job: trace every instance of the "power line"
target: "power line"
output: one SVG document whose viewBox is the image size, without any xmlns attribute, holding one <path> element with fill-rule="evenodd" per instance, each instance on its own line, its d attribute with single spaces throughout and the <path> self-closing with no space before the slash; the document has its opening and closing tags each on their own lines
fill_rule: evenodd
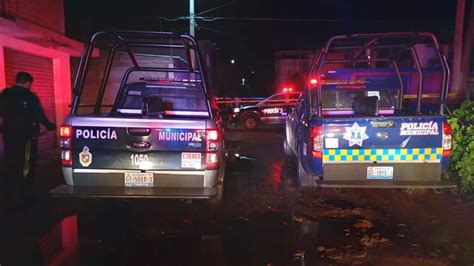
<svg viewBox="0 0 474 266">
<path fill-rule="evenodd" d="M 247 21 L 267 21 L 288 22 L 353 22 L 356 20 L 348 19 L 311 19 L 289 18 L 279 18 L 257 17 L 208 17 L 196 16 L 195 19 L 200 19 L 207 22 L 212 22 L 218 20 L 224 20 Z M 184 16 L 173 18 L 158 16 L 160 17 L 151 17 L 154 18 L 163 19 L 167 21 L 173 22 L 181 20 L 189 20 L 189 16 Z"/>
<path fill-rule="evenodd" d="M 341 19 L 311 19 L 289 18 L 279 18 L 257 17 L 197 17 L 195 18 L 206 20 L 204 21 L 226 20 L 231 20 L 252 21 L 273 21 L 292 22 L 352 22 L 355 20 Z"/>
<path fill-rule="evenodd" d="M 233 4 L 236 1 L 232 1 L 227 3 L 226 3 L 220 6 L 215 7 L 201 12 L 197 14 L 196 15 L 198 16 L 203 14 L 208 13 L 220 8 Z"/>
</svg>

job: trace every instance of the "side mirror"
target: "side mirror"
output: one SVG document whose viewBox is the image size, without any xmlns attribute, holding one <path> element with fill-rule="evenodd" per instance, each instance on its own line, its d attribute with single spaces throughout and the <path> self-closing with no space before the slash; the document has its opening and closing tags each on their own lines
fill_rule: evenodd
<svg viewBox="0 0 474 266">
<path fill-rule="evenodd" d="M 359 97 L 354 100 L 353 104 L 354 116 L 378 116 L 378 97 L 376 96 L 362 96 L 364 97 Z"/>
</svg>

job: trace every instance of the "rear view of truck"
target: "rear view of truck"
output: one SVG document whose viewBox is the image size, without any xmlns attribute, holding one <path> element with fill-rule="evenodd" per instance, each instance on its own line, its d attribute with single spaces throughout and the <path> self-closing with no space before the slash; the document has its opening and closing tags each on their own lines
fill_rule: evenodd
<svg viewBox="0 0 474 266">
<path fill-rule="evenodd" d="M 339 36 L 333 37 L 319 52 L 315 59 L 308 82 L 308 87 L 299 101 L 295 110 L 287 120 L 287 136 L 285 146 L 288 153 L 293 153 L 297 156 L 299 181 L 302 186 L 359 187 L 449 187 L 453 185 L 442 178 L 448 162 L 451 149 L 451 128 L 444 116 L 445 103 L 449 73 L 445 58 L 441 53 L 436 39 L 433 35 L 426 33 L 386 33 Z M 435 99 L 427 98 L 424 73 L 438 71 L 442 78 Z M 407 76 L 414 71 L 418 72 L 417 87 L 415 92 L 409 90 L 410 85 Z M 430 49 L 432 57 L 424 61 L 419 58 L 423 51 L 427 54 L 426 49 Z"/>
<path fill-rule="evenodd" d="M 210 93 L 198 48 L 194 39 L 186 35 L 175 35 L 171 33 L 153 32 L 114 31 L 96 33 L 86 48 L 80 62 L 74 88 L 71 113 L 60 129 L 60 141 L 63 172 L 66 184 L 55 189 L 51 193 L 55 196 L 104 197 L 139 197 L 205 199 L 219 199 L 224 172 L 222 122 Z M 93 57 L 98 52 L 101 56 Z"/>
</svg>

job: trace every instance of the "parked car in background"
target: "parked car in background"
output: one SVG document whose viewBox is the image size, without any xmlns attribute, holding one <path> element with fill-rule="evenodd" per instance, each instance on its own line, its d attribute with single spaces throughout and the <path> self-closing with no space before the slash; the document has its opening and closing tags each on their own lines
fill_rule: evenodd
<svg viewBox="0 0 474 266">
<path fill-rule="evenodd" d="M 242 125 L 247 129 L 253 129 L 257 128 L 262 124 L 284 124 L 287 114 L 291 112 L 297 101 L 300 96 L 300 92 L 286 91 L 286 92 L 275 94 L 256 104 L 252 105 L 242 106 L 234 108 L 231 117 L 232 124 L 237 126 Z"/>
</svg>

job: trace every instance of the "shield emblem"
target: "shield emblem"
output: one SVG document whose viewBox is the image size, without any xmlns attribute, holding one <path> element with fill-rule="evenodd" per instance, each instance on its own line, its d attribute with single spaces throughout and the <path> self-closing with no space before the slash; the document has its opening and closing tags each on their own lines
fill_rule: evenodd
<svg viewBox="0 0 474 266">
<path fill-rule="evenodd" d="M 83 149 L 83 151 L 79 154 L 79 158 L 80 164 L 84 167 L 88 167 L 92 162 L 92 155 L 89 151 L 89 149 L 86 145 Z"/>
</svg>

